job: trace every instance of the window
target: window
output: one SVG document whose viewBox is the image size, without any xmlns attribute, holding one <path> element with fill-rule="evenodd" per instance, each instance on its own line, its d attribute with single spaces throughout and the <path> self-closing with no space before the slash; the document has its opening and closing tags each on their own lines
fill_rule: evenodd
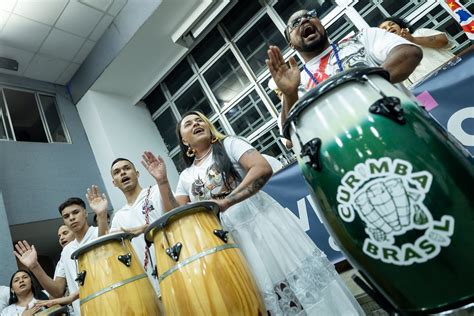
<svg viewBox="0 0 474 316">
<path fill-rule="evenodd" d="M 39 95 L 43 110 L 49 130 L 51 138 L 53 142 L 67 142 L 67 139 L 64 128 L 62 124 L 59 116 L 55 98 L 52 96 L 40 94 Z"/>
<path fill-rule="evenodd" d="M 433 0 L 359 0 L 355 1 L 313 0 L 250 0 L 237 2 L 229 12 L 190 52 L 158 86 L 145 99 L 175 164 L 179 172 L 185 168 L 174 130 L 176 122 L 188 110 L 200 110 L 215 124 L 219 131 L 225 134 L 234 134 L 245 137 L 261 152 L 278 158 L 282 161 L 295 161 L 294 154 L 286 149 L 281 141 L 277 125 L 277 114 L 281 109 L 281 102 L 275 93 L 268 88 L 270 74 L 266 67 L 267 51 L 269 45 L 278 45 L 286 58 L 293 54 L 302 70 L 302 61 L 289 47 L 283 35 L 283 28 L 291 14 L 302 9 L 316 9 L 320 19 L 324 20 L 324 24 L 332 41 L 337 42 L 346 37 L 356 33 L 366 23 L 373 27 L 385 17 L 395 15 L 412 19 L 415 28 L 424 27 L 441 30 L 447 33 L 457 44 L 453 51 L 459 52 L 469 45 L 469 41 L 453 18 Z M 464 5 L 472 10 L 474 0 L 460 0 Z M 6 133 L 0 130 L 0 137 Z"/>
<path fill-rule="evenodd" d="M 282 51 L 286 51 L 288 48 L 288 44 L 282 34 L 278 30 L 268 15 L 264 15 L 258 22 L 237 41 L 237 45 L 250 66 L 257 75 L 267 69 L 265 61 L 268 57 L 267 52 L 269 46 L 272 45 L 278 46 Z"/>
<path fill-rule="evenodd" d="M 144 100 L 146 106 L 150 112 L 151 116 L 152 115 L 167 101 L 162 91 L 160 86 L 157 86 Z"/>
<path fill-rule="evenodd" d="M 223 56 L 204 73 L 204 77 L 209 85 L 217 100 L 221 107 L 227 106 L 231 100 L 239 94 L 246 85 L 250 82 L 236 58 L 229 49 Z"/>
<path fill-rule="evenodd" d="M 169 74 L 165 80 L 165 83 L 171 95 L 175 94 L 188 80 L 192 78 L 194 74 L 189 64 L 185 58 L 178 66 L 174 68 L 172 72 Z"/>
<path fill-rule="evenodd" d="M 271 119 L 271 115 L 256 92 L 253 91 L 245 97 L 228 111 L 225 115 L 232 127 L 236 135 L 247 137 Z"/>
<path fill-rule="evenodd" d="M 0 139 L 4 139 L 31 142 L 42 142 L 46 143 L 51 142 L 68 142 L 68 138 L 65 126 L 63 124 L 57 105 L 55 97 L 47 94 L 11 88 L 2 88 L 0 91 Z"/>
<path fill-rule="evenodd" d="M 187 112 L 192 110 L 196 110 L 201 112 L 207 116 L 209 116 L 214 112 L 207 98 L 204 93 L 202 87 L 197 80 L 192 86 L 183 93 L 175 102 L 177 108 L 181 115 Z"/>
<path fill-rule="evenodd" d="M 154 120 L 155 124 L 157 127 L 163 139 L 168 150 L 170 151 L 178 145 L 178 138 L 176 134 L 175 130 L 177 123 L 177 121 L 172 112 L 171 108 L 168 108 Z"/>
<path fill-rule="evenodd" d="M 215 28 L 192 50 L 191 54 L 195 61 L 198 67 L 202 67 L 205 63 L 209 61 L 214 54 L 225 44 L 225 41 L 216 28 Z"/>
</svg>

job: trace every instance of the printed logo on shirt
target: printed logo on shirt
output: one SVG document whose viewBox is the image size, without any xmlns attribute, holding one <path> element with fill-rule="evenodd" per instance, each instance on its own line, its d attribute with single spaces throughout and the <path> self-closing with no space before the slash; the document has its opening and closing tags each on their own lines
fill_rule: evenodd
<svg viewBox="0 0 474 316">
<path fill-rule="evenodd" d="M 155 210 L 155 209 L 151 201 L 149 201 L 149 212 L 151 212 Z M 145 202 L 144 202 L 141 207 L 142 209 L 142 214 L 146 214 L 146 209 Z"/>
<path fill-rule="evenodd" d="M 337 55 L 339 57 L 343 70 L 359 67 L 365 67 L 376 66 L 368 55 L 363 42 L 362 41 L 362 33 L 359 33 L 353 36 L 343 39 L 336 45 Z M 328 54 L 322 57 L 317 63 L 310 66 L 310 70 L 314 77 L 315 77 L 319 84 L 333 75 L 341 71 L 339 68 L 335 52 L 332 49 Z M 302 72 L 307 78 L 305 89 L 308 90 L 317 86 L 317 84 L 304 72 Z"/>
<path fill-rule="evenodd" d="M 199 201 L 203 200 L 214 199 L 219 199 L 224 197 L 229 194 L 236 185 L 236 181 L 232 178 L 228 179 L 221 171 L 217 169 L 217 165 L 214 163 L 206 170 L 204 178 L 202 178 L 198 175 L 197 179 L 194 179 L 191 188 L 191 192 L 194 198 Z"/>
</svg>

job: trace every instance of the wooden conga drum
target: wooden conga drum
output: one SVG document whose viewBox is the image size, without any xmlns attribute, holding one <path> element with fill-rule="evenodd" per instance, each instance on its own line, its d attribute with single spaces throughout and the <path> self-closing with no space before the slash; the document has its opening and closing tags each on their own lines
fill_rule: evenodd
<svg viewBox="0 0 474 316">
<path fill-rule="evenodd" d="M 169 315 L 266 315 L 266 310 L 255 282 L 249 270 L 246 262 L 238 247 L 227 233 L 223 231 L 216 215 L 217 211 L 217 204 L 210 202 L 199 202 L 188 204 L 170 211 L 149 226 L 145 233 L 146 242 L 154 243 L 161 293 L 165 311 Z"/>
<path fill-rule="evenodd" d="M 76 280 L 79 284 L 81 315 L 161 315 L 160 303 L 151 283 L 132 247 L 130 241 L 133 235 L 125 233 L 117 233 L 103 236 L 79 248 L 70 257 L 77 260 L 78 276 Z"/>
</svg>

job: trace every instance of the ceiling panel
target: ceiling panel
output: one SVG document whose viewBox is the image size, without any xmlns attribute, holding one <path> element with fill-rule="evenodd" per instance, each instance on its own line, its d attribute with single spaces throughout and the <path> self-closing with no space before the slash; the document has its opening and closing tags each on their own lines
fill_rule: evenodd
<svg viewBox="0 0 474 316">
<path fill-rule="evenodd" d="M 17 0 L 0 0 L 0 10 L 10 11 L 14 8 L 16 1 Z"/>
<path fill-rule="evenodd" d="M 3 27 L 7 21 L 7 20 L 10 15 L 11 14 L 5 11 L 1 10 L 0 11 L 0 33 L 3 28 Z"/>
<path fill-rule="evenodd" d="M 64 84 L 68 82 L 93 49 L 97 42 L 107 30 L 114 18 L 126 4 L 128 0 L 0 0 L 0 56 L 16 60 L 19 65 L 19 71 L 13 71 L 0 68 L 0 73 L 4 73 L 28 77 L 39 80 Z"/>
<path fill-rule="evenodd" d="M 55 22 L 68 2 L 68 0 L 49 0 L 45 1 L 35 0 L 18 0 L 13 12 L 24 17 L 43 23 L 50 25 L 54 25 Z"/>
<path fill-rule="evenodd" d="M 45 56 L 37 54 L 33 59 L 25 72 L 25 76 L 35 79 L 40 80 L 51 82 L 55 82 L 64 71 L 69 64 L 70 63 L 53 57 Z"/>
<path fill-rule="evenodd" d="M 86 40 L 80 37 L 57 29 L 53 29 L 43 44 L 40 50 L 42 54 L 56 57 L 67 60 L 72 60 L 85 41 Z"/>
<path fill-rule="evenodd" d="M 34 55 L 33 53 L 23 50 L 15 48 L 0 44 L 0 56 L 16 60 L 18 61 L 19 67 L 18 71 L 14 71 L 0 68 L 0 72 L 9 74 L 18 75 L 22 75 L 28 65 L 32 59 Z"/>
<path fill-rule="evenodd" d="M 78 0 L 81 2 L 87 5 L 97 9 L 101 11 L 106 12 L 113 0 Z"/>
<path fill-rule="evenodd" d="M 0 40 L 10 46 L 24 49 L 32 52 L 36 52 L 51 29 L 51 27 L 45 25 L 13 14 L 9 19 L 0 35 Z"/>
<path fill-rule="evenodd" d="M 99 21 L 103 14 L 103 13 L 97 10 L 91 8 L 78 2 L 71 1 L 69 3 L 56 23 L 56 27 L 60 29 L 64 30 L 83 37 L 88 37 Z"/>
<path fill-rule="evenodd" d="M 115 18 L 109 15 L 104 15 L 99 23 L 92 33 L 89 37 L 91 39 L 95 41 L 98 41 L 102 35 L 109 26 L 113 20 Z"/>
</svg>

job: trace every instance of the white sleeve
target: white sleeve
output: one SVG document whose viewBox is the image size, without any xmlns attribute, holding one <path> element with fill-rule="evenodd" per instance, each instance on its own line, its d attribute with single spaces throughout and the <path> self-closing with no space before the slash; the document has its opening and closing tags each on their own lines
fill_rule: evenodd
<svg viewBox="0 0 474 316">
<path fill-rule="evenodd" d="M 111 223 L 110 229 L 112 232 L 112 229 L 120 229 L 122 225 L 121 224 L 120 217 L 120 213 L 118 212 L 114 214 Z"/>
<path fill-rule="evenodd" d="M 14 305 L 13 304 L 8 306 L 7 306 L 1 310 L 1 312 L 0 316 L 11 316 L 12 314 L 15 315 L 19 313 L 15 313 L 15 310 L 13 309 Z M 11 306 L 13 307 L 10 307 Z"/>
<path fill-rule="evenodd" d="M 0 286 L 0 312 L 5 308 L 8 306 L 10 291 L 9 287 L 4 286 Z"/>
<path fill-rule="evenodd" d="M 175 195 L 176 196 L 189 196 L 189 191 L 187 187 L 186 189 L 185 181 L 183 181 L 183 177 L 184 177 L 187 170 L 187 169 L 180 174 L 176 190 Z"/>
<path fill-rule="evenodd" d="M 255 148 L 242 139 L 238 137 L 233 136 L 229 136 L 225 138 L 224 142 L 224 146 L 227 153 L 231 161 L 238 162 L 244 153 L 251 149 Z"/>
<path fill-rule="evenodd" d="M 362 31 L 365 37 L 365 46 L 367 51 L 374 59 L 380 65 L 384 62 L 392 49 L 398 46 L 403 45 L 408 45 L 419 46 L 395 34 L 393 34 L 379 28 L 367 28 Z"/>
<path fill-rule="evenodd" d="M 64 269 L 64 265 L 62 259 L 61 257 L 57 264 L 55 269 L 54 278 L 55 280 L 58 277 L 66 278 L 65 270 Z"/>
<path fill-rule="evenodd" d="M 444 32 L 436 30 L 424 28 L 420 28 L 420 29 L 415 30 L 412 35 L 412 36 L 417 37 L 424 37 L 442 34 L 446 34 Z M 444 49 L 450 49 L 454 47 L 456 45 L 455 44 L 448 36 L 448 42 L 445 47 L 442 48 Z"/>
</svg>

